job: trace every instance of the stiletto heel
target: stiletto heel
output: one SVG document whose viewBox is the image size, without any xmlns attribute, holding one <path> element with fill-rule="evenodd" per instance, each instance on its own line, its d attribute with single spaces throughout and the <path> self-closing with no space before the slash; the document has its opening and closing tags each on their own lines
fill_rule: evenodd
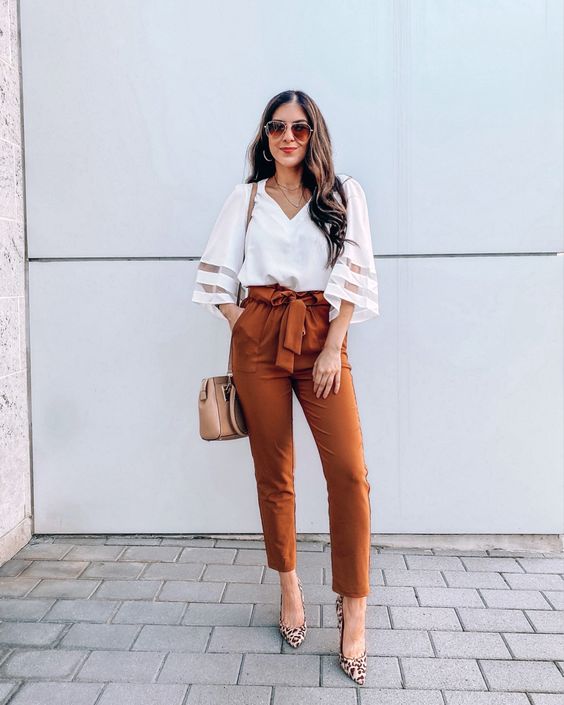
<svg viewBox="0 0 564 705">
<path fill-rule="evenodd" d="M 336 601 L 336 609 L 338 622 L 338 626 L 340 634 L 340 645 L 339 662 L 341 667 L 349 677 L 360 685 L 364 685 L 366 676 L 367 666 L 367 655 L 365 650 L 361 656 L 349 658 L 344 656 L 343 651 L 344 618 L 343 603 L 343 596 L 340 594 Z"/>
<path fill-rule="evenodd" d="M 301 596 L 302 604 L 304 612 L 304 620 L 303 624 L 297 627 L 289 627 L 284 624 L 282 620 L 282 595 L 280 599 L 280 606 L 279 629 L 283 637 L 292 647 L 297 648 L 304 641 L 307 631 L 307 624 L 305 616 L 305 604 L 303 590 L 301 581 L 298 577 L 298 584 Z"/>
</svg>

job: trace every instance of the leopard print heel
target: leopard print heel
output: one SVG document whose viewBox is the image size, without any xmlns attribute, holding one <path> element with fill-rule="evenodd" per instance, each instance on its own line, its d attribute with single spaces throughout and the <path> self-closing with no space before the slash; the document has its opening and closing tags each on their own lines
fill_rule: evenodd
<svg viewBox="0 0 564 705">
<path fill-rule="evenodd" d="M 307 631 L 307 622 L 305 618 L 305 604 L 302 584 L 300 579 L 298 577 L 298 584 L 301 596 L 303 608 L 304 608 L 304 623 L 297 627 L 289 627 L 284 624 L 282 620 L 282 595 L 280 601 L 280 608 L 279 629 L 283 637 L 292 647 L 297 648 L 304 641 Z"/>
<path fill-rule="evenodd" d="M 341 667 L 347 675 L 360 685 L 364 685 L 366 677 L 367 667 L 367 658 L 366 649 L 361 656 L 351 658 L 343 656 L 343 637 L 344 629 L 343 596 L 340 594 L 336 601 L 336 609 L 338 622 L 338 626 L 340 634 L 340 645 L 339 662 Z"/>
</svg>

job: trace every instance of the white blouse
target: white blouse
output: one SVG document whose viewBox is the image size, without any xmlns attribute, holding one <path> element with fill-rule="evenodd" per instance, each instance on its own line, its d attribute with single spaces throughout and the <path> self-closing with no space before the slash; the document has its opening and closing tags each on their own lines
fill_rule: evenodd
<svg viewBox="0 0 564 705">
<path fill-rule="evenodd" d="M 280 284 L 296 291 L 322 290 L 330 305 L 329 322 L 339 314 L 341 299 L 353 302 L 354 308 L 351 323 L 360 322 L 379 315 L 378 289 L 366 198 L 363 189 L 354 178 L 339 173 L 347 198 L 347 238 L 351 238 L 357 245 L 345 241 L 345 248 L 333 268 L 327 268 L 328 245 L 326 237 L 309 217 L 309 200 L 291 220 L 265 189 L 266 178 L 259 181 L 252 215 L 245 238 L 245 228 L 252 183 L 238 183 L 227 198 L 217 218 L 199 263 L 192 297 L 192 301 L 202 305 L 214 315 L 224 318 L 216 303 L 237 303 L 237 293 L 239 282 L 244 286 Z"/>
</svg>

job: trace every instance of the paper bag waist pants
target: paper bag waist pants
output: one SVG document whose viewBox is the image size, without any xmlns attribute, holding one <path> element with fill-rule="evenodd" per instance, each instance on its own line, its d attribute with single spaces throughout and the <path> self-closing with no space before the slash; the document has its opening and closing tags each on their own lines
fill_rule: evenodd
<svg viewBox="0 0 564 705">
<path fill-rule="evenodd" d="M 362 432 L 352 374 L 347 352 L 347 334 L 341 349 L 341 386 L 337 394 L 332 390 L 326 399 L 314 395 L 312 368 L 325 342 L 329 328 L 329 303 L 319 290 L 297 292 L 277 284 L 270 286 L 251 286 L 241 306 L 245 309 L 236 321 L 232 333 L 232 372 L 247 425 L 254 465 L 259 507 L 263 530 L 268 566 L 280 573 L 296 569 L 296 541 L 292 396 L 295 392 L 314 437 L 320 456 L 327 486 L 331 547 L 332 589 L 341 595 L 363 597 L 369 595 L 371 520 L 370 487 L 364 453 Z"/>
</svg>

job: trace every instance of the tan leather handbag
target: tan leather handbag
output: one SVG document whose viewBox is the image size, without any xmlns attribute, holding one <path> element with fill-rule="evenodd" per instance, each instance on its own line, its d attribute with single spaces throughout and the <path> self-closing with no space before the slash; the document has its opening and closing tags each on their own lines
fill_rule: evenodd
<svg viewBox="0 0 564 705">
<path fill-rule="evenodd" d="M 247 427 L 237 393 L 232 374 L 232 345 L 233 341 L 231 336 L 229 351 L 228 371 L 226 375 L 203 378 L 201 385 L 198 400 L 200 437 L 204 440 L 228 440 L 246 437 L 248 433 Z M 254 182 L 251 191 L 247 214 L 244 243 L 254 204 L 258 183 Z M 237 305 L 240 306 L 242 286 L 239 282 L 237 297 Z M 243 245 L 243 260 L 245 249 Z"/>
</svg>

